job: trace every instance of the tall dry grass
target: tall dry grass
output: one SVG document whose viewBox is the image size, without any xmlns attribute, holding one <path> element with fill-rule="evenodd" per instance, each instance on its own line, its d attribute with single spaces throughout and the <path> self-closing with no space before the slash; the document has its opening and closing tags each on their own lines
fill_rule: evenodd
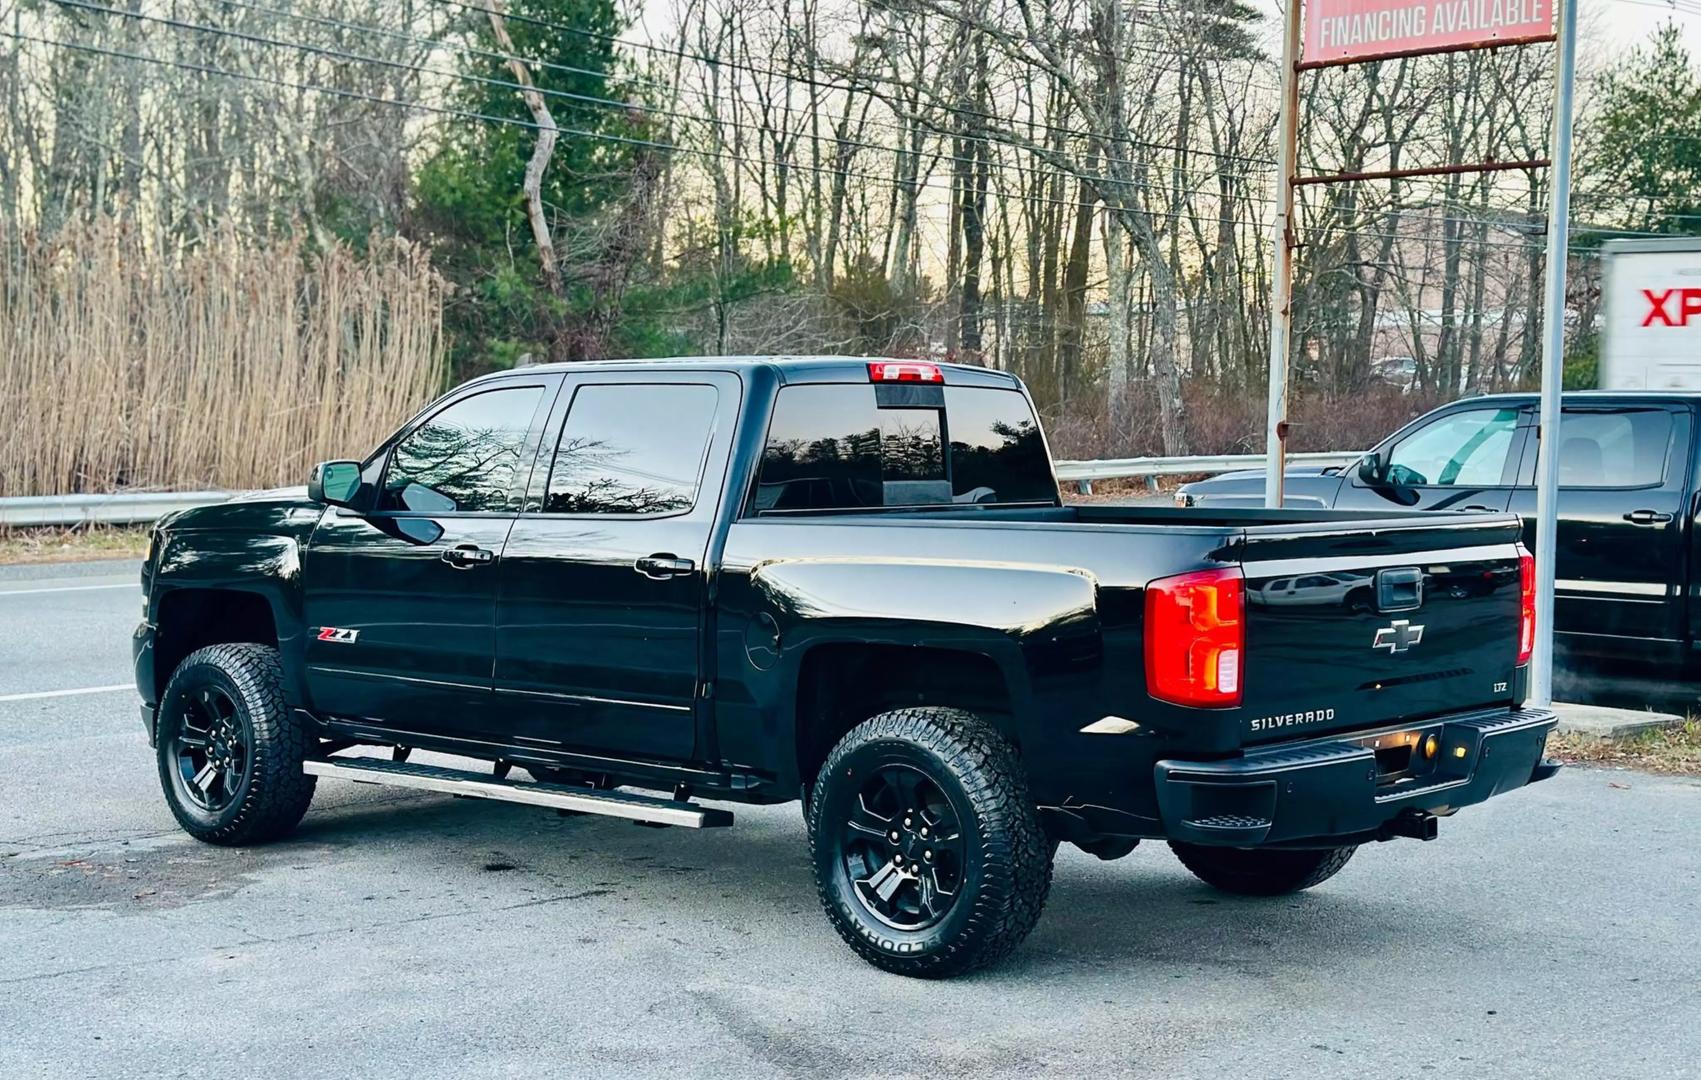
<svg viewBox="0 0 1701 1080">
<path fill-rule="evenodd" d="M 230 231 L 217 231 L 195 245 L 164 252 L 113 219 L 100 218 L 63 230 L 51 240 L 0 235 L 0 496 L 147 489 L 237 488 L 302 483 L 315 460 L 360 455 L 441 387 L 445 366 L 441 315 L 446 288 L 422 252 L 400 241 L 376 240 L 364 256 L 343 248 L 309 256 L 296 240 L 253 241 Z"/>
</svg>

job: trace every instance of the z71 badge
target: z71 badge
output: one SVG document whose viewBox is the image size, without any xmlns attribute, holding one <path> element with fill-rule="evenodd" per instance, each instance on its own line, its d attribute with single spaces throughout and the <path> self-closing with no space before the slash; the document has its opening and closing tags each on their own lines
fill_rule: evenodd
<svg viewBox="0 0 1701 1080">
<path fill-rule="evenodd" d="M 344 643 L 354 643 L 358 638 L 359 630 L 331 627 L 319 627 L 316 634 L 317 640 Z"/>
</svg>

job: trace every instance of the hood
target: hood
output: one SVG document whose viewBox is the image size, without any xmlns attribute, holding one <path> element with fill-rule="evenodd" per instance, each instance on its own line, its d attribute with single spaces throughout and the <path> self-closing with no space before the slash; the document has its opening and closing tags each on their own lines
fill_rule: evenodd
<svg viewBox="0 0 1701 1080">
<path fill-rule="evenodd" d="M 188 530 L 225 529 L 274 533 L 310 530 L 326 508 L 308 499 L 305 485 L 236 493 L 225 501 L 182 510 L 161 518 L 157 526 L 163 530 Z"/>
<path fill-rule="evenodd" d="M 1336 464 L 1326 466 L 1296 466 L 1284 470 L 1284 477 L 1310 477 L 1326 475 L 1338 475 L 1341 467 Z M 1214 474 L 1209 479 L 1211 480 L 1263 480 L 1266 472 L 1262 469 L 1246 469 Z"/>
</svg>

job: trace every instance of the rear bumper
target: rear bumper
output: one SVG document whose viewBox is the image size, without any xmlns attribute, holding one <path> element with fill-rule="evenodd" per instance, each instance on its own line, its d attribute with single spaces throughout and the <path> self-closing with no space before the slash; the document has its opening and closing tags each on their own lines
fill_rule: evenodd
<svg viewBox="0 0 1701 1080">
<path fill-rule="evenodd" d="M 1557 767 L 1541 761 L 1547 738 L 1556 723 L 1552 712 L 1530 709 L 1499 710 L 1442 717 L 1406 726 L 1254 749 L 1235 759 L 1216 761 L 1162 760 L 1155 765 L 1157 799 L 1166 837 L 1192 843 L 1240 846 L 1360 842 L 1400 835 L 1420 835 L 1435 815 L 1443 815 L 1551 776 Z M 1399 747 L 1413 747 L 1410 769 L 1396 769 Z M 1436 739 L 1436 757 L 1424 760 L 1420 750 L 1432 734 Z"/>
</svg>

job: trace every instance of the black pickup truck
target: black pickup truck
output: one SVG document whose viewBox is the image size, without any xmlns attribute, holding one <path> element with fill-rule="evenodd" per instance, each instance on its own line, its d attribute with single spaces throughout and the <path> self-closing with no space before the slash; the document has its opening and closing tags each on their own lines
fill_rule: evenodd
<svg viewBox="0 0 1701 1080">
<path fill-rule="evenodd" d="M 1555 597 L 1555 644 L 1571 653 L 1646 663 L 1695 678 L 1701 641 L 1701 605 L 1690 601 L 1690 585 L 1701 566 L 1695 519 L 1701 512 L 1701 479 L 1694 466 L 1700 445 L 1694 437 L 1701 393 L 1620 390 L 1565 393 L 1563 397 L 1557 469 L 1559 489 Z M 1391 434 L 1350 467 L 1292 469 L 1283 484 L 1285 505 L 1303 508 L 1511 511 L 1523 519 L 1525 543 L 1534 548 L 1538 397 L 1532 394 L 1504 394 L 1465 399 L 1442 406 Z M 1177 503 L 1209 510 L 1263 505 L 1264 476 L 1261 472 L 1238 472 L 1182 486 Z"/>
<path fill-rule="evenodd" d="M 1366 841 L 1435 836 L 1439 817 L 1552 774 L 1542 757 L 1552 715 L 1520 706 L 1534 623 L 1530 568 L 1515 516 L 1063 506 L 1029 396 L 1007 373 L 925 363 L 813 357 L 536 366 L 477 379 L 434 402 L 363 460 L 320 464 L 305 492 L 272 492 L 180 513 L 160 522 L 142 572 L 147 606 L 133 643 L 144 718 L 167 801 L 187 832 L 210 843 L 249 844 L 284 836 L 300 821 L 322 776 L 423 788 L 666 825 L 730 825 L 726 803 L 803 801 L 820 900 L 839 933 L 871 963 L 902 974 L 944 976 L 999 958 L 1026 937 L 1044 906 L 1059 840 L 1109 859 L 1163 838 L 1199 878 L 1233 892 L 1277 895 L 1320 883 Z M 1276 590 L 1272 583 L 1315 572 L 1326 585 Z M 419 751 L 476 761 L 426 763 Z"/>
</svg>

